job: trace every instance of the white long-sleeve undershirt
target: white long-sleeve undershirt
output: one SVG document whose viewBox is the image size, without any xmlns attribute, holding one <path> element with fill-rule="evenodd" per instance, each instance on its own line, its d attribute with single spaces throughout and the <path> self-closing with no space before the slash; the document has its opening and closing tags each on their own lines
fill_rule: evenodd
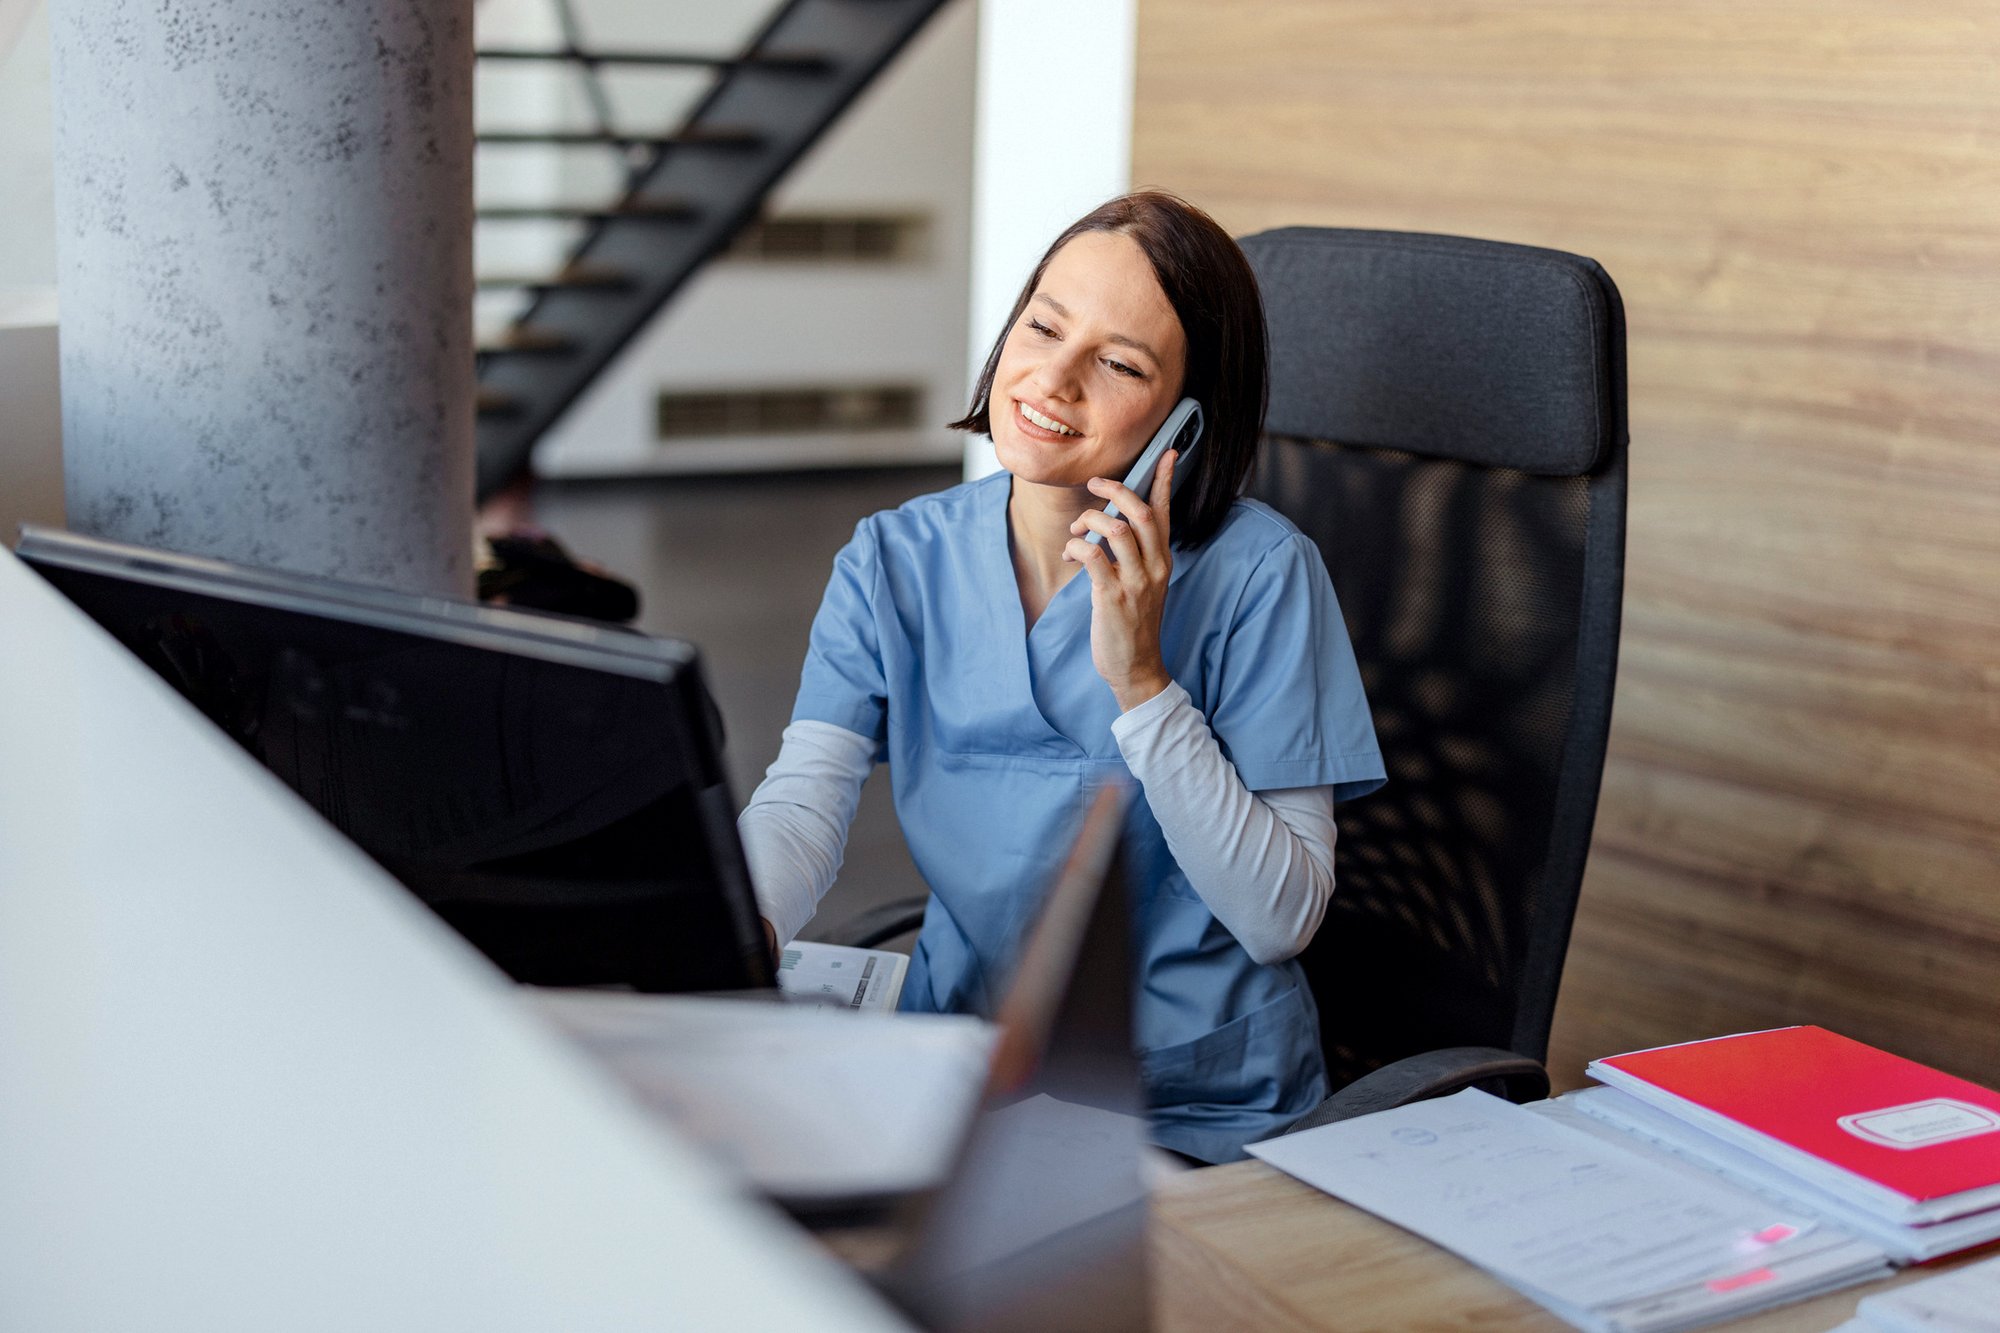
<svg viewBox="0 0 2000 1333">
<path fill-rule="evenodd" d="M 1222 925 L 1261 965 L 1283 961 L 1305 948 L 1320 924 L 1332 893 L 1336 829 L 1331 786 L 1250 792 L 1183 687 L 1172 683 L 1162 693 L 1119 716 L 1112 724 L 1113 735 L 1187 881 Z M 869 738 L 827 723 L 803 720 L 786 727 L 779 755 L 738 820 L 759 908 L 781 941 L 789 941 L 807 924 L 839 870 L 846 839 L 876 748 Z"/>
</svg>

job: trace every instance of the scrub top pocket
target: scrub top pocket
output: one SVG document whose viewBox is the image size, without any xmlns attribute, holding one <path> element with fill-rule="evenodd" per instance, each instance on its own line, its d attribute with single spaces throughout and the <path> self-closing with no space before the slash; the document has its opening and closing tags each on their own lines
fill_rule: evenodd
<svg viewBox="0 0 2000 1333">
<path fill-rule="evenodd" d="M 1327 1093 L 1316 1008 L 1302 984 L 1266 1004 L 1186 1043 L 1141 1052 L 1141 1072 L 1158 1142 L 1211 1163 L 1241 1159 L 1243 1144 L 1277 1133 L 1322 1101 Z"/>
</svg>

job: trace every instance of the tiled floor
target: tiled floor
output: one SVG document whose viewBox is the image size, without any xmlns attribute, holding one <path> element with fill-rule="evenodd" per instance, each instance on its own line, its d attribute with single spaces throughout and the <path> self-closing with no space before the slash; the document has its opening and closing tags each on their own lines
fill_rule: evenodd
<svg viewBox="0 0 2000 1333">
<path fill-rule="evenodd" d="M 595 561 L 639 586 L 642 600 L 639 628 L 697 644 L 727 725 L 727 757 L 735 798 L 744 802 L 777 752 L 793 700 L 810 624 L 835 555 L 861 517 L 921 493 L 957 484 L 960 471 L 954 467 L 544 485 L 536 499 L 536 518 L 578 558 Z M 886 769 L 878 768 L 866 787 L 838 882 L 805 935 L 810 939 L 876 903 L 925 891 L 909 859 L 890 802 Z"/>
</svg>

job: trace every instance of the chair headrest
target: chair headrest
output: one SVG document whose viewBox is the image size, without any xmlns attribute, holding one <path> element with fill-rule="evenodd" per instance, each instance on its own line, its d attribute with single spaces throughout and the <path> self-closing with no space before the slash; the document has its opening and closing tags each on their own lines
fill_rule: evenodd
<svg viewBox="0 0 2000 1333">
<path fill-rule="evenodd" d="M 1301 227 L 1266 231 L 1241 241 L 1259 280 L 1270 332 L 1271 388 L 1267 432 L 1374 447 L 1555 476 L 1589 473 L 1625 438 L 1623 308 L 1615 284 L 1594 261 L 1559 251 L 1442 235 Z"/>
</svg>

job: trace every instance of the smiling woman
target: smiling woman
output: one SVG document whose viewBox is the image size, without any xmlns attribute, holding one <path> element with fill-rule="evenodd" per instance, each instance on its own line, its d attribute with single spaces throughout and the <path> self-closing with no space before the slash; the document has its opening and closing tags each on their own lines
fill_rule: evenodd
<svg viewBox="0 0 2000 1333">
<path fill-rule="evenodd" d="M 904 1008 L 989 1013 L 1026 922 L 1095 787 L 1135 778 L 1143 791 L 1125 828 L 1140 1001 L 1135 1015 L 1155 1139 L 1195 1158 L 1226 1161 L 1310 1111 L 1327 1091 L 1315 1009 L 1293 957 L 1313 937 L 1332 889 L 1334 803 L 1380 786 L 1383 769 L 1340 611 L 1316 548 L 1273 510 L 1238 498 L 1262 427 L 1266 360 L 1261 300 L 1242 252 L 1207 215 L 1169 194 L 1148 192 L 1117 198 L 1064 230 L 1033 272 L 986 364 L 962 428 L 990 434 L 1005 471 L 865 519 L 835 562 L 780 755 L 739 820 L 760 904 L 775 940 L 795 935 L 835 876 L 862 782 L 875 762 L 888 761 L 902 831 L 933 893 L 904 988 Z M 1198 399 L 1211 425 L 1177 490 L 1170 450 L 1144 496 L 1118 482 L 1182 396 Z"/>
</svg>

